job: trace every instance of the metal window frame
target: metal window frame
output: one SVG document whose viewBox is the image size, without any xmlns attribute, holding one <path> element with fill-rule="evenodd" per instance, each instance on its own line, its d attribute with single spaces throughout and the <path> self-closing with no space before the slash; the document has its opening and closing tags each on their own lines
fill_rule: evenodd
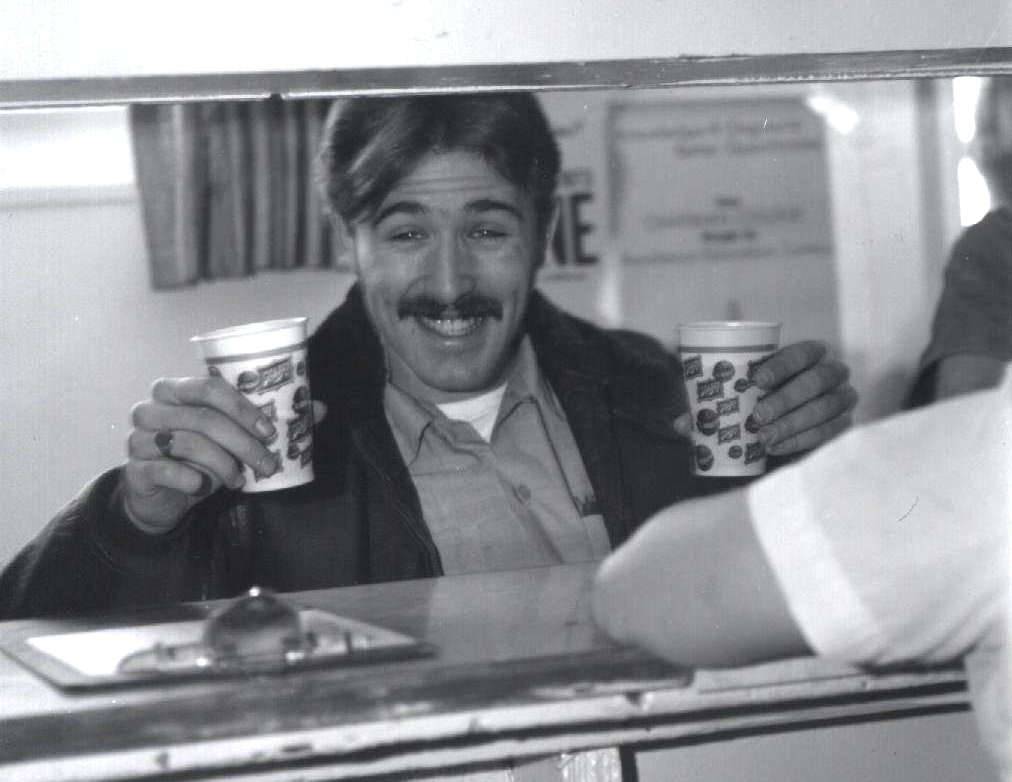
<svg viewBox="0 0 1012 782">
<path fill-rule="evenodd" d="M 436 66 L 211 74 L 14 80 L 0 82 L 0 109 L 88 106 L 130 103 L 158 103 L 215 100 L 253 100 L 276 96 L 288 99 L 417 93 L 447 93 L 480 90 L 561 90 L 651 88 L 745 84 L 985 76 L 1012 73 L 1012 47 L 705 57 L 644 58 L 596 61 Z"/>
</svg>

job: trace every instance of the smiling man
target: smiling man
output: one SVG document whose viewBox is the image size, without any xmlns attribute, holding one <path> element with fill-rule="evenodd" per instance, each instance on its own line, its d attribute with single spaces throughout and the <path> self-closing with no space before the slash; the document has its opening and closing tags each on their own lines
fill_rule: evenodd
<svg viewBox="0 0 1012 782">
<path fill-rule="evenodd" d="M 358 282 L 313 335 L 309 348 L 310 385 L 326 413 L 315 427 L 315 483 L 275 493 L 243 494 L 240 463 L 269 472 L 272 425 L 259 409 L 218 378 L 173 378 L 156 381 L 150 398 L 135 406 L 126 464 L 102 475 L 11 563 L 0 581 L 0 615 L 28 616 L 231 596 L 255 584 L 283 591 L 600 559 L 663 506 L 729 486 L 718 479 L 693 477 L 679 364 L 654 341 L 642 335 L 606 331 L 562 312 L 534 289 L 551 231 L 559 154 L 547 120 L 532 94 L 501 94 L 349 99 L 331 114 L 321 156 L 321 176 L 330 207 L 348 235 Z M 786 346 L 764 363 L 755 380 L 768 392 L 757 412 L 767 450 L 775 456 L 812 449 L 846 428 L 856 396 L 844 367 L 815 342 Z"/>
<path fill-rule="evenodd" d="M 352 235 L 357 273 L 364 293 L 367 312 L 382 338 L 394 384 L 447 402 L 502 385 L 516 355 L 516 344 L 543 249 L 540 230 L 530 201 L 475 153 L 449 152 L 427 156 L 386 198 L 376 216 L 357 224 Z"/>
</svg>

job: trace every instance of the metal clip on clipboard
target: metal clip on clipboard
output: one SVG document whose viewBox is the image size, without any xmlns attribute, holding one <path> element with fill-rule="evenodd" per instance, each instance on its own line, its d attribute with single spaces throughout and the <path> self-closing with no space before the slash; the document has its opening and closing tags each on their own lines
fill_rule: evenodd
<svg viewBox="0 0 1012 782">
<path fill-rule="evenodd" d="M 301 611 L 268 590 L 255 587 L 242 596 L 212 613 L 206 621 L 201 639 L 197 642 L 172 645 L 160 642 L 126 656 L 119 662 L 118 671 L 124 674 L 162 674 L 207 672 L 266 673 L 330 662 L 363 661 L 385 650 L 416 650 L 419 645 L 414 639 L 380 628 L 318 611 Z"/>
</svg>

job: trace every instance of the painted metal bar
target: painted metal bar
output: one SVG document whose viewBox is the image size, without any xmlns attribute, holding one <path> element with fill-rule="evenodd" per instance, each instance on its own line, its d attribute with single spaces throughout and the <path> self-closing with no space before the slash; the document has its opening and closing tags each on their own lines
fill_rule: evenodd
<svg viewBox="0 0 1012 782">
<path fill-rule="evenodd" d="M 221 100 L 254 100 L 276 95 L 288 99 L 417 93 L 447 93 L 478 90 L 557 90 L 654 88 L 738 84 L 928 78 L 1012 73 L 1012 46 L 964 49 L 738 56 L 653 58 L 597 61 L 438 66 L 186 75 L 20 80 L 0 82 L 0 109 Z"/>
</svg>

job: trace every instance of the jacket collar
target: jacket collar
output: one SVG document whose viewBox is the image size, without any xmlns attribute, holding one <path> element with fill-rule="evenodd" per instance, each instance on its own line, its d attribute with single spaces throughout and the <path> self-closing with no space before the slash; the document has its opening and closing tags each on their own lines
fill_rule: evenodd
<svg viewBox="0 0 1012 782">
<path fill-rule="evenodd" d="M 309 341 L 308 358 L 313 396 L 328 404 L 328 418 L 332 415 L 343 421 L 371 418 L 383 415 L 382 392 L 386 377 L 386 364 L 380 340 L 367 315 L 359 286 L 356 282 L 349 291 L 343 304 L 335 309 L 314 332 Z"/>
<path fill-rule="evenodd" d="M 564 312 L 535 291 L 528 314 L 528 330 L 544 373 L 567 409 L 565 397 L 569 389 L 593 387 L 606 396 L 611 411 L 654 428 L 658 425 L 669 431 L 672 418 L 681 410 L 682 393 L 678 364 L 653 337 L 633 331 L 605 330 Z"/>
</svg>

